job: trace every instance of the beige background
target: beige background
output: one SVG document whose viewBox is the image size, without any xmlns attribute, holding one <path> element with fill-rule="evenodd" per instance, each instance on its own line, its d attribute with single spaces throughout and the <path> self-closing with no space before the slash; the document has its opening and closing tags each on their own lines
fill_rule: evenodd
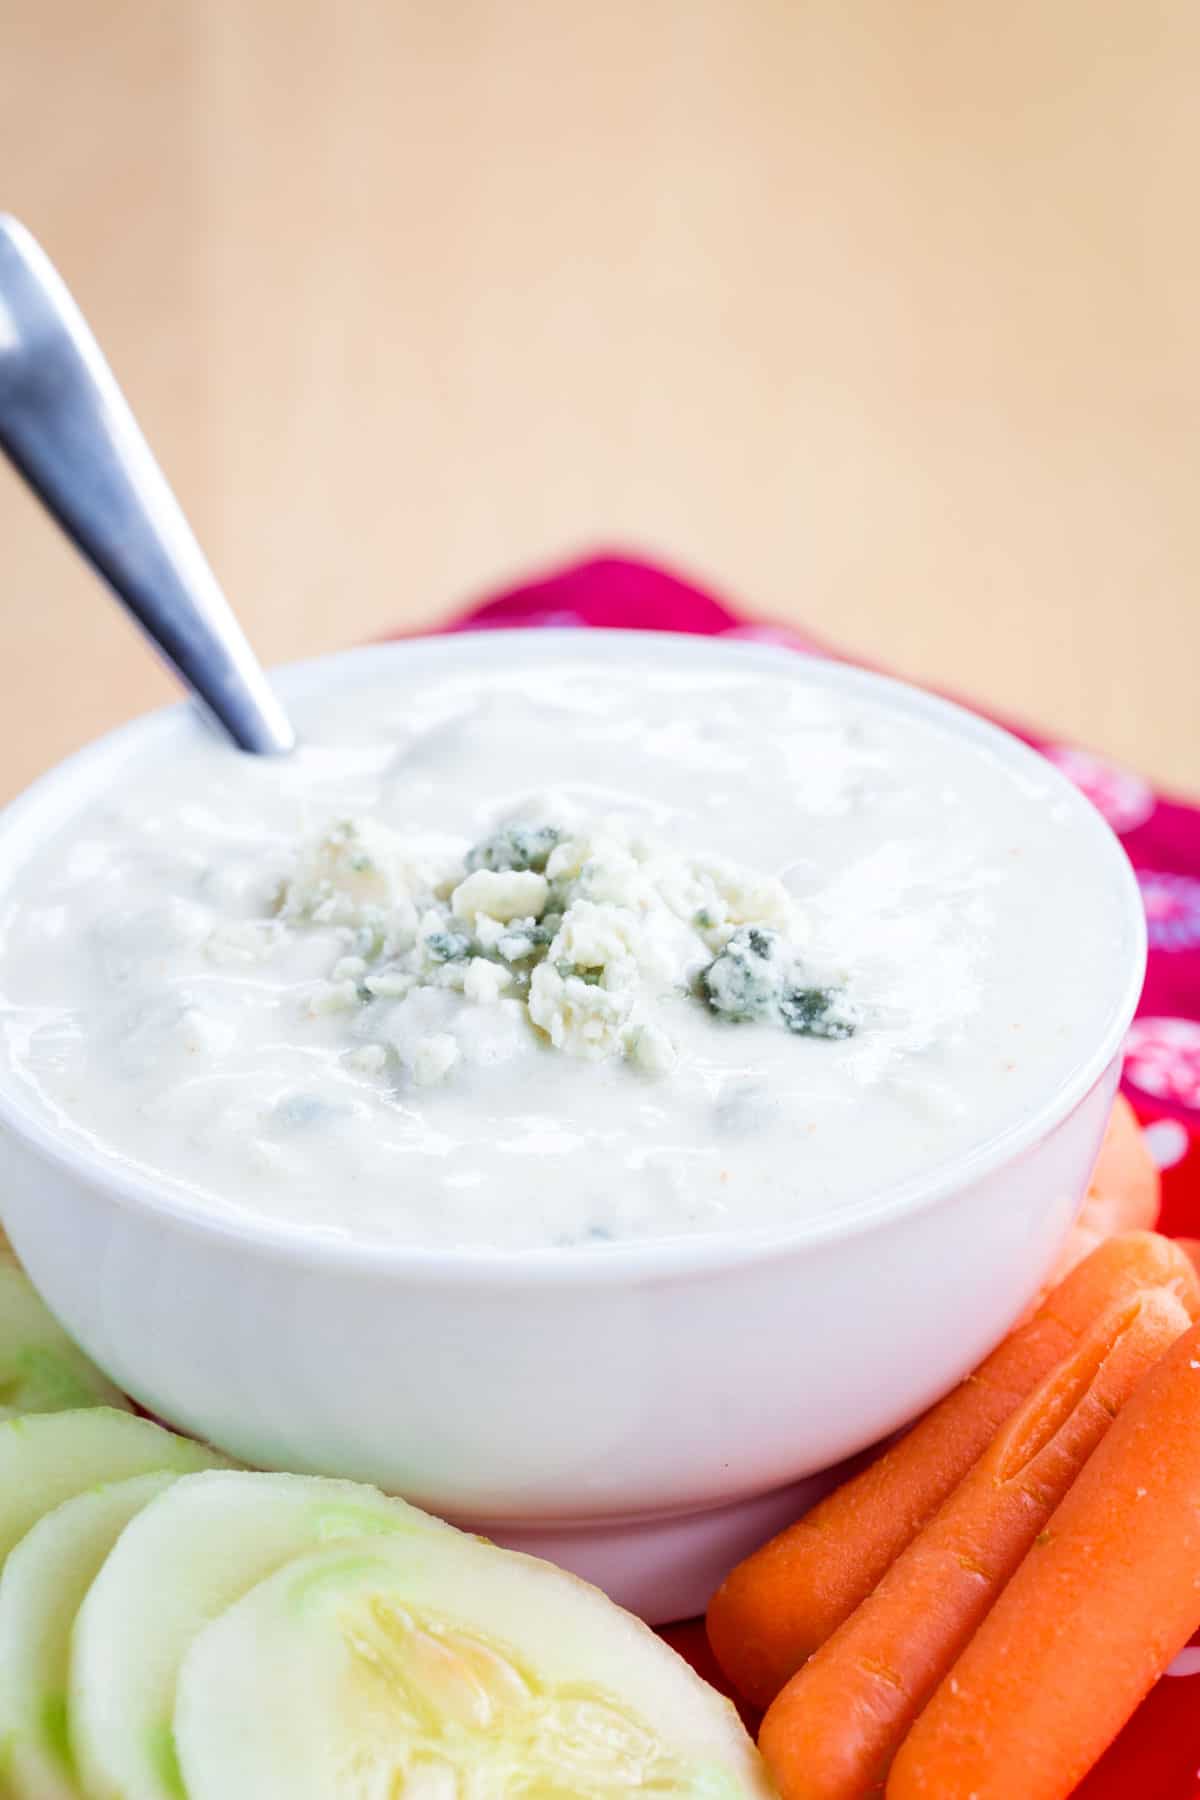
<svg viewBox="0 0 1200 1800">
<path fill-rule="evenodd" d="M 78 292 L 263 655 L 290 657 L 441 615 L 468 597 L 586 546 L 617 543 L 660 553 L 767 614 L 793 618 L 918 677 L 950 683 L 1200 791 L 1197 449 L 1200 414 L 1200 235 L 1196 230 L 1200 6 L 1178 0 L 323 0 L 0 0 L 0 202 L 36 230 Z M 0 791 L 8 792 L 72 744 L 170 691 L 141 644 L 4 470 L 0 474 L 5 689 L 0 721 Z"/>
</svg>

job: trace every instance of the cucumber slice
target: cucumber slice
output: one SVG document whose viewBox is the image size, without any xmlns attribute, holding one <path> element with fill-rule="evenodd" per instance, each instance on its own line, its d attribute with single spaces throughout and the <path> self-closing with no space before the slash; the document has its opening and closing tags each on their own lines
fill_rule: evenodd
<svg viewBox="0 0 1200 1800">
<path fill-rule="evenodd" d="M 80 1793 L 70 1755 L 67 1725 L 67 1695 L 71 1629 L 84 1595 L 124 1527 L 139 1510 L 179 1476 L 159 1471 L 96 1488 L 64 1502 L 40 1519 L 11 1551 L 0 1577 L 0 1788 L 25 1800 L 76 1800 Z"/>
<path fill-rule="evenodd" d="M 198 1635 L 184 1660 L 178 1684 L 175 1731 L 182 1786 L 189 1800 L 333 1800 L 391 1795 L 417 1800 L 620 1800 L 638 1792 L 663 1800 L 766 1800 L 775 1790 L 734 1710 L 651 1631 L 587 1585 L 544 1562 L 496 1549 L 467 1537 L 429 1534 L 330 1547 L 288 1563 Z"/>
<path fill-rule="evenodd" d="M 130 1404 L 63 1331 L 17 1264 L 0 1255 L 0 1420 L 27 1414 L 54 1412 L 100 1405 L 121 1408 Z"/>
<path fill-rule="evenodd" d="M 92 1800 L 181 1800 L 171 1727 L 177 1671 L 192 1638 L 210 1621 L 287 1560 L 318 1545 L 377 1534 L 453 1535 L 449 1526 L 366 1485 L 302 1476 L 218 1471 L 179 1482 L 144 1509 L 122 1535 L 81 1606 L 74 1630 L 69 1696 L 72 1745 L 83 1788 Z"/>
<path fill-rule="evenodd" d="M 79 1410 L 39 1414 L 12 1419 L 0 1424 L 0 1563 L 43 1515 L 72 1497 L 100 1484 L 160 1470 L 188 1473 L 222 1464 L 226 1460 L 206 1446 L 178 1436 L 145 1419 L 105 1407 L 92 1407 Z"/>
</svg>

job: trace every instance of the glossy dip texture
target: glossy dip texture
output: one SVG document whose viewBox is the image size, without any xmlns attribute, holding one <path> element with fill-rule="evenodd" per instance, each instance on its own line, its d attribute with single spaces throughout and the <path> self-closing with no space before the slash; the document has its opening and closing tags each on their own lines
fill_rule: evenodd
<svg viewBox="0 0 1200 1800">
<path fill-rule="evenodd" d="M 889 684 L 834 677 L 802 660 L 609 640 L 537 646 L 506 634 L 432 655 L 367 659 L 290 700 L 304 747 L 289 759 L 246 759 L 200 726 L 181 729 L 169 756 L 134 758 L 115 785 L 37 847 L 4 885 L 0 959 L 4 1084 L 65 1132 L 217 1213 L 265 1216 L 302 1232 L 399 1245 L 523 1249 L 785 1228 L 846 1209 L 938 1169 L 1018 1125 L 1091 1058 L 1118 1010 L 1136 952 L 1104 829 L 1055 772 L 1013 744 L 935 705 L 898 703 Z M 703 979 L 732 933 L 761 923 L 777 934 L 803 991 L 833 995 L 853 1030 L 821 1035 L 716 1009 Z M 486 872 L 527 878 L 479 907 L 455 898 L 499 828 L 548 826 L 587 926 L 536 975 L 494 935 L 559 920 L 567 889 L 549 866 Z M 451 956 L 426 951 L 435 931 L 465 940 Z"/>
</svg>

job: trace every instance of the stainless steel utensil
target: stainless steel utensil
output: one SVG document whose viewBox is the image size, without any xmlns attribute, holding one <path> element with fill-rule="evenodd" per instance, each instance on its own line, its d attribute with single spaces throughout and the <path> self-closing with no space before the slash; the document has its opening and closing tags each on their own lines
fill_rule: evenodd
<svg viewBox="0 0 1200 1800">
<path fill-rule="evenodd" d="M 257 661 L 68 288 L 31 235 L 14 219 L 0 216 L 0 446 L 72 540 L 121 600 L 174 669 L 242 749 L 260 754 L 291 750 L 296 734 Z"/>
</svg>

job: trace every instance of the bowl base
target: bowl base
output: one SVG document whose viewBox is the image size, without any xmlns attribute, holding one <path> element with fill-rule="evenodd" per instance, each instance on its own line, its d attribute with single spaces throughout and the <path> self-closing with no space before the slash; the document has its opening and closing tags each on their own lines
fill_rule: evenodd
<svg viewBox="0 0 1200 1800">
<path fill-rule="evenodd" d="M 844 1464 L 779 1489 L 696 1512 L 618 1520 L 596 1520 L 523 1526 L 457 1518 L 452 1522 L 482 1534 L 503 1547 L 544 1558 L 589 1581 L 650 1625 L 662 1625 L 702 1615 L 712 1593 L 733 1565 L 812 1506 L 843 1477 Z"/>
</svg>

